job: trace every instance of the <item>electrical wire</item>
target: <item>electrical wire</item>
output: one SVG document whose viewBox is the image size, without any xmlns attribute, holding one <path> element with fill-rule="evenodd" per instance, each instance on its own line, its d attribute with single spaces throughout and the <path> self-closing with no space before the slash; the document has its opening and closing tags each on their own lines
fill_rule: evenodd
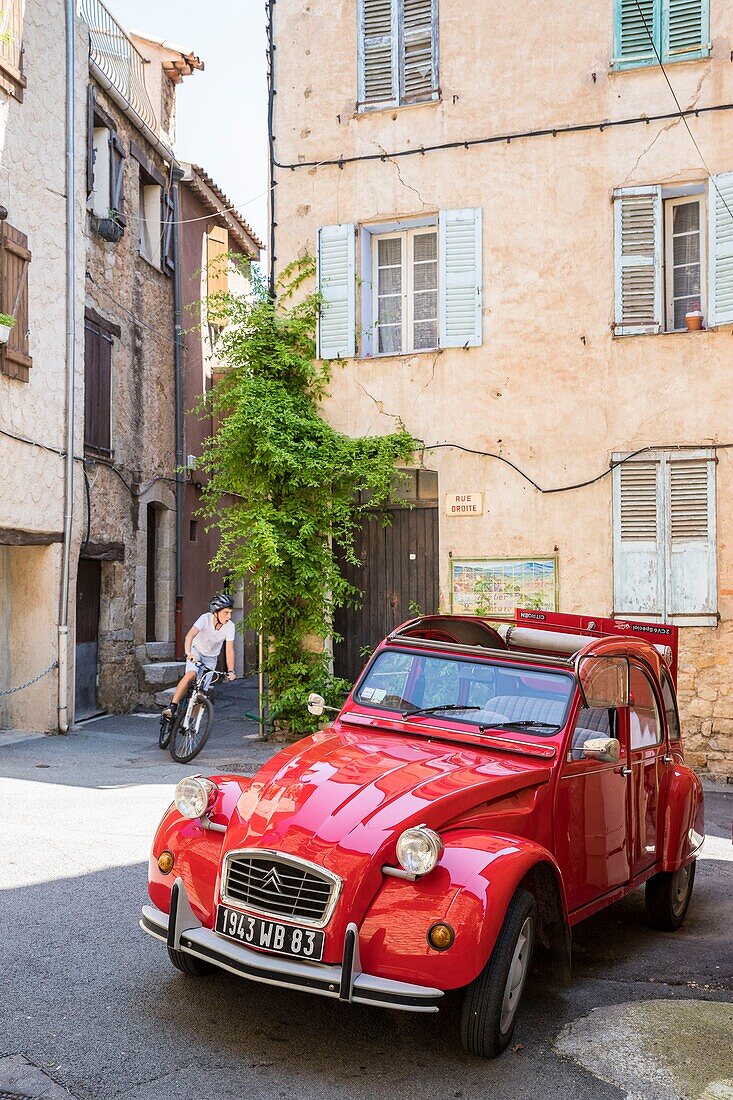
<svg viewBox="0 0 733 1100">
<path fill-rule="evenodd" d="M 446 442 L 433 444 L 422 444 L 422 451 L 433 451 L 439 449 L 454 449 L 467 453 L 496 460 L 507 465 L 516 472 L 536 490 L 543 495 L 547 495 L 572 491 L 587 487 L 600 481 L 611 474 L 615 468 L 621 466 L 644 453 L 666 450 L 682 451 L 704 447 L 717 451 L 733 448 L 733 443 L 674 444 L 666 445 L 661 444 L 649 445 L 636 449 L 622 459 L 611 461 L 608 468 L 597 475 L 583 481 L 564 486 L 543 488 L 517 465 L 502 455 L 492 452 L 469 448 L 459 444 Z"/>
<path fill-rule="evenodd" d="M 704 168 L 716 191 L 732 220 L 733 220 L 733 212 L 718 186 L 715 178 L 708 167 L 706 160 L 693 134 L 686 117 L 691 111 L 683 111 L 680 103 L 661 58 L 658 48 L 638 0 L 634 0 L 644 28 L 667 85 L 671 93 L 678 110 L 678 115 L 683 122 L 690 138 L 696 150 Z"/>
<path fill-rule="evenodd" d="M 472 139 L 453 141 L 402 149 L 391 152 L 385 151 L 312 161 L 289 163 L 273 162 L 275 167 L 285 170 L 334 166 L 341 168 L 347 164 L 371 161 L 386 161 L 392 159 L 422 155 L 440 151 L 504 143 L 509 144 L 515 140 L 545 137 L 557 137 L 561 135 L 604 130 L 622 126 L 630 126 L 670 120 L 690 115 L 696 116 L 713 112 L 733 110 L 733 102 L 703 107 L 697 107 L 652 115 L 646 115 L 596 122 L 512 132 Z"/>
</svg>

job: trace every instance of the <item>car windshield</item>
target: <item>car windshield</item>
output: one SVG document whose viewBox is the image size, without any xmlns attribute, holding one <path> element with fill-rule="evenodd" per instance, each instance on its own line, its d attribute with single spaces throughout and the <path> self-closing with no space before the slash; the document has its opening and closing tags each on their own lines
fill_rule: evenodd
<svg viewBox="0 0 733 1100">
<path fill-rule="evenodd" d="M 354 698 L 358 704 L 399 712 L 405 717 L 422 715 L 448 718 L 487 730 L 495 729 L 524 731 L 536 736 L 550 736 L 564 725 L 574 688 L 574 678 L 569 674 L 489 662 L 385 650 L 377 656 L 355 691 Z"/>
</svg>

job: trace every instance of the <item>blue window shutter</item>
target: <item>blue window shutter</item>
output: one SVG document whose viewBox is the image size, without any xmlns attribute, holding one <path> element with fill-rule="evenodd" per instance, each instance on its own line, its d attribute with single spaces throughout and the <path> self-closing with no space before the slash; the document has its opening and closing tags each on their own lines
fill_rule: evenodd
<svg viewBox="0 0 733 1100">
<path fill-rule="evenodd" d="M 623 69 L 646 65 L 656 64 L 655 45 L 661 55 L 661 12 L 662 0 L 615 0 L 614 54 L 612 68 Z"/>
<path fill-rule="evenodd" d="M 358 63 L 358 104 L 360 108 L 380 107 L 396 105 L 399 99 L 398 78 L 398 0 L 359 0 Z"/>
<path fill-rule="evenodd" d="M 660 460 L 630 460 L 615 467 L 613 471 L 613 534 L 614 614 L 636 614 L 663 615 L 665 599 L 664 553 L 663 476 Z M 614 461 L 622 457 L 614 454 Z"/>
<path fill-rule="evenodd" d="M 664 6 L 663 17 L 663 61 L 689 60 L 706 56 L 710 53 L 709 0 L 667 0 Z"/>
<path fill-rule="evenodd" d="M 441 347 L 461 347 L 480 346 L 482 341 L 482 208 L 470 208 L 441 211 L 439 221 L 439 339 Z"/>
<path fill-rule="evenodd" d="M 318 353 L 320 358 L 328 359 L 349 357 L 355 355 L 355 228 L 353 224 L 321 227 L 318 232 L 318 250 L 317 261 L 319 290 L 323 298 L 320 311 L 318 330 Z"/>
<path fill-rule="evenodd" d="M 614 195 L 615 250 L 615 335 L 627 335 L 662 331 L 663 273 L 662 209 L 661 186 L 620 189 Z"/>
<path fill-rule="evenodd" d="M 683 452 L 667 455 L 666 470 L 667 559 L 668 591 L 666 615 L 690 615 L 715 614 L 717 607 L 716 548 L 715 483 L 715 460 L 690 457 Z"/>
<path fill-rule="evenodd" d="M 401 0 L 402 7 L 401 18 L 402 54 L 400 102 L 417 102 L 436 98 L 438 94 L 438 23 L 437 0 Z"/>
<path fill-rule="evenodd" d="M 710 224 L 710 276 L 709 325 L 733 324 L 733 172 L 712 177 L 710 181 L 708 205 Z"/>
</svg>

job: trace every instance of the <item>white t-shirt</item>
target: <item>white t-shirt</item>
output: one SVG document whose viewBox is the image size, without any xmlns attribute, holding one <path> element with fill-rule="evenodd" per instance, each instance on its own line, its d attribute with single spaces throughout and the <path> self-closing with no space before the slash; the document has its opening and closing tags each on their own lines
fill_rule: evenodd
<svg viewBox="0 0 733 1100">
<path fill-rule="evenodd" d="M 213 613 L 205 613 L 198 618 L 194 624 L 198 631 L 192 643 L 192 648 L 196 649 L 201 656 L 217 657 L 225 641 L 233 641 L 236 635 L 235 624 L 231 621 L 221 625 L 220 629 L 215 629 L 214 617 Z"/>
</svg>

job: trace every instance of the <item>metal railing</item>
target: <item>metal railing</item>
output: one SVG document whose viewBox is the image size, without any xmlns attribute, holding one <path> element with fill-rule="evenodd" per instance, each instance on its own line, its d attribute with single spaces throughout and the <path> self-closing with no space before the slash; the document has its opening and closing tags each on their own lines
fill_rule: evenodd
<svg viewBox="0 0 733 1100">
<path fill-rule="evenodd" d="M 90 31 L 90 56 L 109 81 L 126 100 L 148 127 L 156 133 L 158 128 L 157 117 L 146 88 L 144 73 L 145 61 L 123 29 L 100 0 L 78 0 L 78 12 Z"/>
</svg>

